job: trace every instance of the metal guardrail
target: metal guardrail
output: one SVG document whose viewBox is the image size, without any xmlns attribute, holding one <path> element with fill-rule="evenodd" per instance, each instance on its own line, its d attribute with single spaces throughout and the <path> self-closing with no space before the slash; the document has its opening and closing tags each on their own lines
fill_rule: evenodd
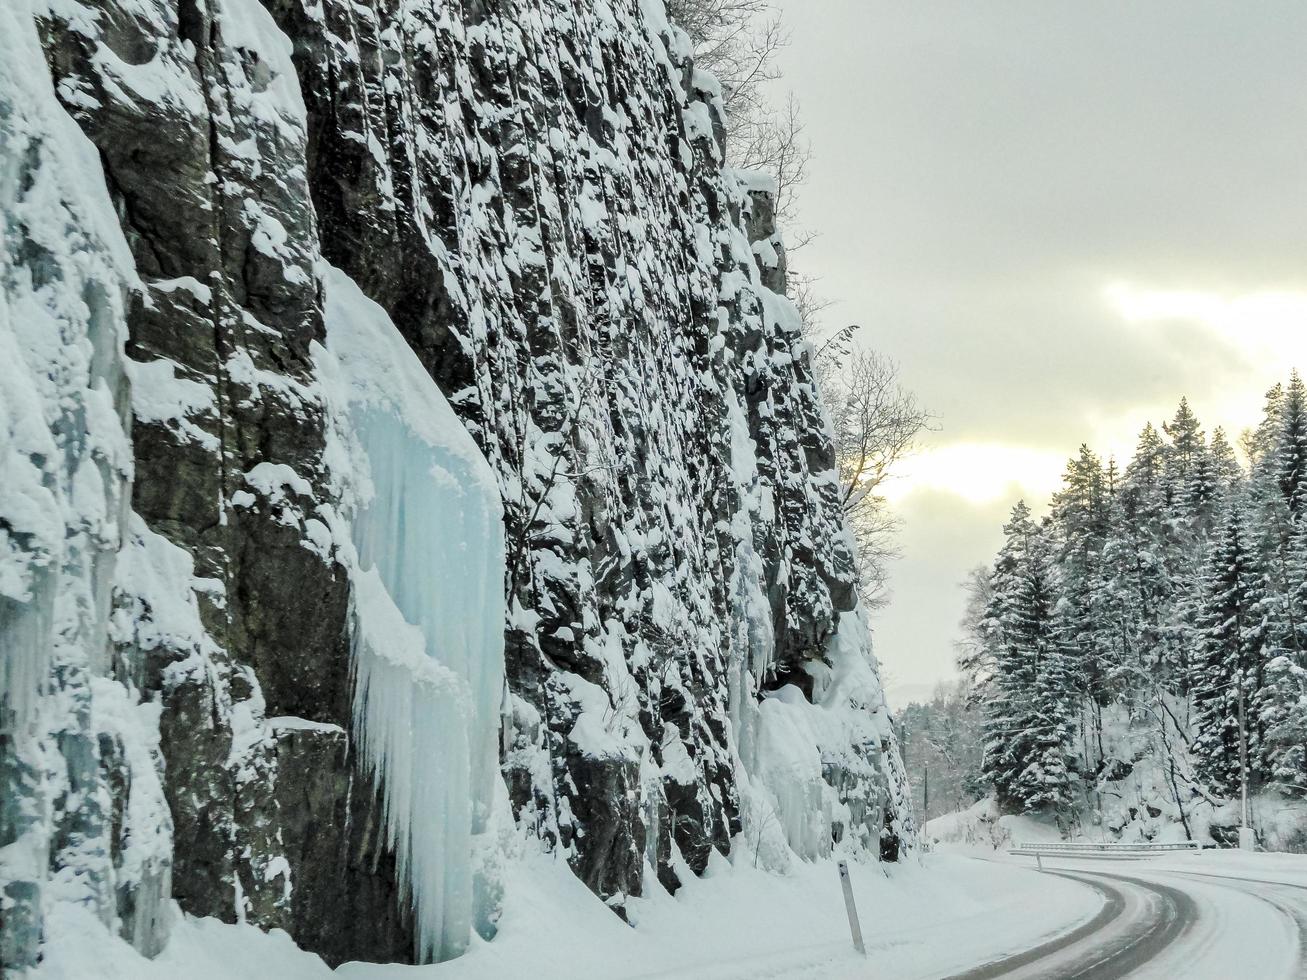
<svg viewBox="0 0 1307 980">
<path fill-rule="evenodd" d="M 1037 851 L 1044 853 L 1090 853 L 1139 851 L 1148 853 L 1166 851 L 1191 850 L 1201 849 L 1201 845 L 1195 841 L 1177 842 L 1069 842 L 1019 843 L 1010 850 L 1033 853 Z"/>
<path fill-rule="evenodd" d="M 1021 843 L 1010 848 L 1008 853 L 1018 856 L 1035 856 L 1042 871 L 1042 856 L 1091 856 L 1120 858 L 1143 857 L 1149 854 L 1180 851 L 1195 851 L 1201 849 L 1201 845 L 1195 841 L 1161 843 L 1149 842 L 1073 842 Z"/>
</svg>

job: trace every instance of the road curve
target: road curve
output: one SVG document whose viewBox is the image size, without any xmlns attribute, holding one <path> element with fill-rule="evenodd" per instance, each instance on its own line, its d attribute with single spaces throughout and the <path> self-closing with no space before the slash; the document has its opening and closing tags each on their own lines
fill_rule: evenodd
<svg viewBox="0 0 1307 980">
<path fill-rule="evenodd" d="M 1051 873 L 1084 883 L 1103 894 L 1106 904 L 1095 918 L 1076 929 L 1031 949 L 987 964 L 956 976 L 951 980 L 1021 980 L 1052 977 L 1082 980 L 1114 980 L 1127 976 L 1159 955 L 1198 920 L 1198 905 L 1181 889 L 1165 884 L 1108 873 L 1063 869 Z"/>
<path fill-rule="evenodd" d="M 1157 866 L 1142 863 L 1123 875 L 1083 866 L 1049 868 L 1049 873 L 1081 882 L 1104 896 L 1104 907 L 1094 919 L 1060 937 L 955 976 L 952 980 L 1112 980 L 1133 976 L 1168 977 L 1307 977 L 1307 885 Z"/>
<path fill-rule="evenodd" d="M 1235 889 L 1275 908 L 1291 922 L 1296 933 L 1299 970 L 1300 974 L 1307 970 L 1307 885 L 1255 878 L 1237 877 L 1185 870 L 1172 873 L 1185 878 L 1198 879 L 1208 883 L 1214 882 L 1223 887 Z"/>
</svg>

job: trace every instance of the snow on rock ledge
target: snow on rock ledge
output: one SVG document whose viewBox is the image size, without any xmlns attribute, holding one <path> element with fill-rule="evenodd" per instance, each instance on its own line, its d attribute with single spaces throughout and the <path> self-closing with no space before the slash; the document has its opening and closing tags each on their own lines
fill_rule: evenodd
<svg viewBox="0 0 1307 980">
<path fill-rule="evenodd" d="M 814 697 L 807 666 L 827 659 L 830 640 L 855 605 L 853 552 L 839 505 L 829 432 L 794 309 L 783 296 L 784 255 L 766 182 L 722 167 L 724 120 L 717 82 L 692 65 L 687 41 L 655 0 L 497 3 L 279 0 L 269 6 L 290 37 L 308 111 L 311 185 L 324 255 L 385 310 L 479 444 L 499 483 L 509 545 L 508 708 L 503 770 L 521 824 L 564 853 L 581 879 L 618 911 L 646 887 L 646 860 L 669 889 L 726 852 L 766 803 L 750 776 L 750 728 L 760 697 L 789 683 Z M 910 821 L 888 788 L 891 756 L 874 737 L 848 749 L 866 765 L 820 765 L 840 782 L 840 804 L 868 803 L 853 841 L 910 833 Z M 865 637 L 859 650 L 875 683 Z"/>
</svg>

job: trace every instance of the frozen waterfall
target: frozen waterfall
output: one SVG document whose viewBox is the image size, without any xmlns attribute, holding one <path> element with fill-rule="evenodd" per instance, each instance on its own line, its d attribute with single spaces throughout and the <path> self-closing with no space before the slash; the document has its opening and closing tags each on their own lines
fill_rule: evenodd
<svg viewBox="0 0 1307 980">
<path fill-rule="evenodd" d="M 485 922 L 487 910 L 475 908 L 474 869 L 475 835 L 486 832 L 498 772 L 497 733 L 504 678 L 503 646 L 505 558 L 500 497 L 493 474 L 460 422 L 385 313 L 339 270 L 325 269 L 328 352 L 322 366 L 336 425 L 333 467 L 342 475 L 346 502 L 352 514 L 350 538 L 358 557 L 354 569 L 354 731 L 364 764 L 383 790 L 388 839 L 396 853 L 400 880 L 414 908 L 420 961 L 455 957 L 467 947 L 473 922 Z"/>
</svg>

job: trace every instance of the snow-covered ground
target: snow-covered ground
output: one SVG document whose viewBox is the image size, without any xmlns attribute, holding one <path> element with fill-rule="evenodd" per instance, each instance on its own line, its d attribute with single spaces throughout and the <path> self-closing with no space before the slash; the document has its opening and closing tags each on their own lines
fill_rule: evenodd
<svg viewBox="0 0 1307 980">
<path fill-rule="evenodd" d="M 168 948 L 154 961 L 145 960 L 88 914 L 66 904 L 56 908 L 46 959 L 32 980 L 151 980 L 273 977 L 288 980 L 458 980 L 527 976 L 538 978 L 697 978 L 727 980 L 748 978 L 945 977 L 1021 954 L 1095 922 L 1078 941 L 1003 976 L 1045 976 L 1138 946 L 1148 955 L 1131 977 L 1219 980 L 1230 977 L 1289 978 L 1298 975 L 1300 945 L 1307 929 L 1307 856 L 1219 851 L 1176 853 L 1138 861 L 1045 859 L 1042 875 L 1028 859 L 966 845 L 945 845 L 943 850 L 897 866 L 855 865 L 851 873 L 869 955 L 864 961 L 852 950 L 835 864 L 831 861 L 797 862 L 786 876 L 756 870 L 746 858 L 714 863 L 705 879 L 693 879 L 675 898 L 663 892 L 626 904 L 634 925 L 626 925 L 586 890 L 564 865 L 544 853 L 519 857 L 509 864 L 507 899 L 496 940 L 475 940 L 466 955 L 442 964 L 418 967 L 348 964 L 333 973 L 319 958 L 297 949 L 287 934 L 179 916 Z M 1123 912 L 1099 926 L 1108 911 L 1103 890 L 1122 896 Z"/>
<path fill-rule="evenodd" d="M 1215 842 L 1214 828 L 1224 829 L 1226 838 L 1232 837 L 1239 820 L 1238 801 L 1223 804 L 1201 803 L 1188 812 L 1188 836 L 1184 825 L 1163 815 L 1118 828 L 1082 821 L 1071 832 L 1064 834 L 1050 818 L 1022 815 L 1000 815 L 995 801 L 988 797 L 963 810 L 938 816 L 926 823 L 923 835 L 926 841 L 955 853 L 985 854 L 1015 843 L 1036 843 L 1062 841 L 1123 841 L 1180 842 L 1192 839 L 1206 846 Z M 1250 815 L 1259 847 L 1264 851 L 1301 853 L 1307 840 L 1307 802 L 1288 799 L 1271 791 L 1250 799 Z"/>
<path fill-rule="evenodd" d="M 964 810 L 942 815 L 926 823 L 923 836 L 929 842 L 952 853 L 973 853 L 979 856 L 987 856 L 1014 843 L 1034 843 L 1055 842 L 1065 839 L 1058 828 L 1050 821 L 1027 815 L 1000 815 L 995 801 L 988 796 Z"/>
<path fill-rule="evenodd" d="M 853 952 L 835 864 L 830 861 L 799 863 L 785 877 L 757 870 L 742 856 L 734 867 L 724 859 L 673 897 L 664 893 L 627 903 L 636 926 L 628 926 L 603 906 L 562 864 L 542 854 L 515 861 L 499 934 L 492 942 L 477 940 L 463 958 L 423 968 L 350 963 L 333 974 L 318 958 L 297 949 L 286 934 L 189 918 L 177 922 L 168 948 L 154 961 L 144 960 L 122 941 L 108 936 L 94 918 L 63 907 L 55 919 L 45 961 L 33 980 L 128 980 L 216 980 L 237 977 L 274 977 L 285 980 L 337 977 L 353 980 L 421 980 L 529 976 L 535 978 L 694 977 L 698 978 L 887 976 L 906 980 L 942 976 L 1018 951 L 1091 919 L 1103 905 L 1101 897 L 1083 885 L 1022 867 L 939 853 L 896 866 L 854 865 L 852 878 L 869 955 L 865 962 Z"/>
</svg>

